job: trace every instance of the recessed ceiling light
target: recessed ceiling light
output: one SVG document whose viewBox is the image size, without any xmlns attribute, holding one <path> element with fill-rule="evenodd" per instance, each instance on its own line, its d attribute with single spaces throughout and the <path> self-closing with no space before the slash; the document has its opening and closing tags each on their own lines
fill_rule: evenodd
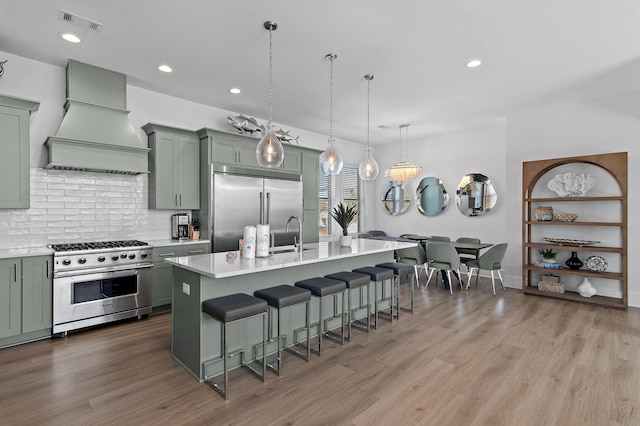
<svg viewBox="0 0 640 426">
<path fill-rule="evenodd" d="M 229 89 L 229 92 L 233 94 L 237 94 L 241 93 L 241 89 L 234 87 Z"/>
<path fill-rule="evenodd" d="M 60 34 L 61 38 L 71 43 L 80 43 L 81 41 L 78 37 L 73 34 L 69 33 L 62 33 L 64 34 Z"/>
<path fill-rule="evenodd" d="M 160 65 L 158 68 L 159 70 L 163 72 L 168 73 L 172 72 L 172 68 L 167 65 Z"/>
<path fill-rule="evenodd" d="M 469 68 L 474 68 L 479 66 L 482 64 L 481 60 L 477 59 L 473 59 L 468 62 L 467 62 L 466 66 Z"/>
</svg>

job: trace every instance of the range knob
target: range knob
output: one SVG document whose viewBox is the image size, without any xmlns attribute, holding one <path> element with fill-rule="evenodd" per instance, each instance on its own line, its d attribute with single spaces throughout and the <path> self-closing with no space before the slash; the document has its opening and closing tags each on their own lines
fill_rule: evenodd
<svg viewBox="0 0 640 426">
<path fill-rule="evenodd" d="M 128 258 L 132 260 L 135 259 L 136 255 L 132 253 L 133 254 L 129 254 Z"/>
<path fill-rule="evenodd" d="M 141 256 L 142 259 L 146 259 L 148 255 L 147 253 L 142 253 Z"/>
<path fill-rule="evenodd" d="M 100 256 L 97 258 L 98 262 L 102 262 L 101 263 L 105 261 L 107 259 L 103 256 Z"/>
<path fill-rule="evenodd" d="M 87 258 L 80 258 L 79 260 L 78 258 L 78 263 L 83 264 L 85 264 L 87 260 L 85 259 Z"/>
<path fill-rule="evenodd" d="M 115 255 L 111 257 L 112 262 L 113 261 L 117 261 L 119 258 L 119 256 Z"/>
<path fill-rule="evenodd" d="M 122 253 L 120 256 L 120 258 L 125 259 L 127 258 L 127 254 L 126 253 Z"/>
<path fill-rule="evenodd" d="M 67 266 L 71 264 L 71 261 L 68 259 L 64 259 L 62 262 L 63 265 Z"/>
</svg>

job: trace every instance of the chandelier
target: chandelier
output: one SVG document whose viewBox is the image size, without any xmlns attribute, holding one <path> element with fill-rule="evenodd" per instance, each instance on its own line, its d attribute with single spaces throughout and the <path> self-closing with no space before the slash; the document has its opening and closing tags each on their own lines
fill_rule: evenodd
<svg viewBox="0 0 640 426">
<path fill-rule="evenodd" d="M 408 146 L 408 130 L 409 124 L 403 124 L 399 126 L 400 130 L 400 161 L 396 164 L 385 171 L 385 176 L 390 178 L 395 182 L 404 184 L 410 182 L 423 172 L 421 167 L 402 160 L 402 129 L 405 128 L 407 143 Z"/>
</svg>

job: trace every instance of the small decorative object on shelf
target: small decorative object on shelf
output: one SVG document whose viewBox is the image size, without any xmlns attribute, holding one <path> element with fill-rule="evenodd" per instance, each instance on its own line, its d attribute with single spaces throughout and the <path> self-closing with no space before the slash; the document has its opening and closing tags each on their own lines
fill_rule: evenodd
<svg viewBox="0 0 640 426">
<path fill-rule="evenodd" d="M 544 264 L 545 263 L 556 263 L 556 256 L 557 252 L 553 251 L 553 249 L 544 249 L 544 248 L 539 250 L 539 253 L 542 255 Z"/>
<path fill-rule="evenodd" d="M 567 222 L 572 222 L 576 220 L 577 216 L 577 214 L 573 213 L 559 213 L 555 214 L 556 221 Z"/>
<path fill-rule="evenodd" d="M 238 130 L 240 134 L 244 134 L 249 133 L 253 136 L 254 133 L 262 134 L 265 130 L 265 126 L 261 125 L 259 126 L 255 118 L 249 117 L 242 115 L 232 116 L 227 117 L 227 123 L 232 126 Z"/>
<path fill-rule="evenodd" d="M 558 174 L 548 182 L 547 187 L 561 197 L 566 197 L 585 196 L 589 190 L 593 189 L 597 184 L 596 180 L 589 174 L 579 174 L 572 172 L 566 172 L 568 173 Z"/>
<path fill-rule="evenodd" d="M 596 289 L 593 286 L 590 282 L 587 277 L 584 277 L 583 281 L 579 284 L 578 289 L 579 294 L 583 297 L 591 297 L 597 293 Z"/>
<path fill-rule="evenodd" d="M 576 251 L 572 251 L 571 257 L 564 263 L 572 270 L 578 270 L 584 265 L 582 261 L 577 257 L 577 253 Z"/>
<path fill-rule="evenodd" d="M 542 275 L 541 280 L 538 284 L 538 289 L 544 291 L 556 293 L 564 293 L 564 284 L 559 282 L 559 277 L 555 275 L 549 274 L 545 274 L 547 275 Z"/>
<path fill-rule="evenodd" d="M 586 258 L 585 263 L 587 268 L 592 271 L 597 272 L 601 272 L 606 270 L 608 266 L 606 259 L 600 256 L 594 255 L 595 256 L 590 256 Z"/>
<path fill-rule="evenodd" d="M 291 144 L 294 140 L 297 145 L 299 136 L 294 138 L 294 137 L 289 134 L 289 131 L 285 131 L 282 129 L 275 131 L 275 133 L 276 137 L 282 142 L 286 142 L 290 144 Z"/>
<path fill-rule="evenodd" d="M 569 239 L 555 238 L 547 237 L 543 237 L 542 240 L 556 244 L 562 245 L 577 246 L 582 246 L 595 244 L 600 243 L 600 241 L 584 240 Z"/>
<path fill-rule="evenodd" d="M 0 62 L 0 77 L 2 77 L 5 71 L 4 70 L 4 64 L 9 61 L 7 60 L 5 60 Z"/>
<path fill-rule="evenodd" d="M 535 216 L 536 220 L 541 221 L 551 221 L 553 218 L 553 208 L 550 206 L 537 206 L 535 210 Z"/>
</svg>

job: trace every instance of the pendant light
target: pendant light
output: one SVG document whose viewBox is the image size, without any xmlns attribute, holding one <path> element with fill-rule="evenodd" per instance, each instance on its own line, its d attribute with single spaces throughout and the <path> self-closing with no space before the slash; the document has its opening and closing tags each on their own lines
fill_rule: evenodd
<svg viewBox="0 0 640 426">
<path fill-rule="evenodd" d="M 324 58 L 330 61 L 330 112 L 329 116 L 330 120 L 329 145 L 327 149 L 320 155 L 320 164 L 324 174 L 327 176 L 332 175 L 338 175 L 341 173 L 343 166 L 343 162 L 342 157 L 334 147 L 333 130 L 333 61 L 337 58 L 337 54 L 329 53 Z"/>
<path fill-rule="evenodd" d="M 265 29 L 269 30 L 269 115 L 268 126 L 265 134 L 257 145 L 256 152 L 256 157 L 258 164 L 262 167 L 271 168 L 280 167 L 284 158 L 284 149 L 282 144 L 276 135 L 273 129 L 272 118 L 272 34 L 277 28 L 277 23 L 272 21 L 265 21 L 263 25 Z"/>
<path fill-rule="evenodd" d="M 367 143 L 365 157 L 360 163 L 358 169 L 359 177 L 363 180 L 368 181 L 375 180 L 379 173 L 379 166 L 371 153 L 370 142 L 370 83 L 374 76 L 372 75 L 366 75 L 363 77 L 367 82 Z"/>
<path fill-rule="evenodd" d="M 409 163 L 406 161 L 402 161 L 402 154 L 400 154 L 400 161 L 398 163 L 386 170 L 385 175 L 398 183 L 405 184 L 412 180 L 422 173 L 422 167 Z M 402 153 L 402 129 L 404 128 L 406 132 L 407 145 L 408 147 L 408 130 L 409 124 L 403 124 L 399 126 L 400 128 L 400 153 Z"/>
</svg>

